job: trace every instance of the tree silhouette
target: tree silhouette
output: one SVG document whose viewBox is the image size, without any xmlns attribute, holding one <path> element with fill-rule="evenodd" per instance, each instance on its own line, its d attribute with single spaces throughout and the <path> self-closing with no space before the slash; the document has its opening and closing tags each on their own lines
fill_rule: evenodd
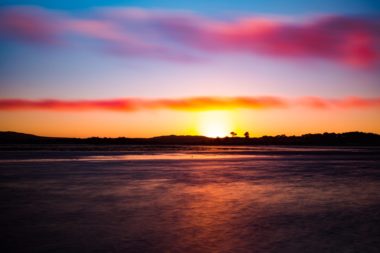
<svg viewBox="0 0 380 253">
<path fill-rule="evenodd" d="M 230 133 L 231 137 L 236 137 L 237 135 L 237 133 L 233 132 L 232 130 Z"/>
<path fill-rule="evenodd" d="M 244 135 L 246 139 L 250 138 L 249 133 L 247 130 L 244 134 Z"/>
</svg>

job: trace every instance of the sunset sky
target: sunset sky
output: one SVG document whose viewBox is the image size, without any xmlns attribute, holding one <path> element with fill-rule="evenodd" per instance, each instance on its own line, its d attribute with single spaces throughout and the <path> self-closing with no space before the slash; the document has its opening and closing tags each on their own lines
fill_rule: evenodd
<svg viewBox="0 0 380 253">
<path fill-rule="evenodd" d="M 225 136 L 234 130 L 241 137 L 246 130 L 253 136 L 285 134 L 289 135 L 306 133 L 359 131 L 380 133 L 380 1 L 343 0 L 329 1 L 225 1 L 221 0 L 163 1 L 73 1 L 22 1 L 2 0 L 0 6 L 0 131 L 15 131 L 47 136 L 85 137 L 94 136 L 119 137 L 147 137 L 172 134 L 187 135 Z"/>
</svg>

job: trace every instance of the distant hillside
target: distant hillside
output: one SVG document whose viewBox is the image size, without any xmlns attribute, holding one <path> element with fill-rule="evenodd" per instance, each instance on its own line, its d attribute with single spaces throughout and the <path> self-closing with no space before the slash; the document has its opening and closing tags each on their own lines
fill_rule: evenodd
<svg viewBox="0 0 380 253">
<path fill-rule="evenodd" d="M 10 141 L 8 142 L 29 141 L 33 141 L 41 139 L 46 139 L 46 137 L 42 137 L 30 134 L 21 133 L 8 131 L 6 132 L 0 132 L 0 140 L 1 142 L 5 142 Z"/>
<path fill-rule="evenodd" d="M 219 138 L 210 138 L 202 136 L 176 136 L 174 135 L 149 138 L 128 138 L 124 137 L 114 138 L 101 138 L 97 137 L 85 138 L 71 138 L 49 137 L 43 137 L 29 134 L 13 132 L 0 132 L 0 144 L 4 145 L 23 144 L 75 144 L 104 145 L 296 145 L 343 146 L 380 146 L 380 135 L 371 133 L 355 132 L 339 133 L 307 134 L 300 136 L 287 136 L 283 135 L 273 136 L 266 136 L 254 138 L 231 137 Z"/>
</svg>

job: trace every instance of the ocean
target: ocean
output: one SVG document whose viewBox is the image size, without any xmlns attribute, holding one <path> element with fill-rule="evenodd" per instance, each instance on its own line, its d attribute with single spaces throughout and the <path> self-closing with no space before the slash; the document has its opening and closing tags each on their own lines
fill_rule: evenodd
<svg viewBox="0 0 380 253">
<path fill-rule="evenodd" d="M 52 146 L 35 149 L 2 150 L 0 154 L 0 168 L 1 252 L 292 252 L 357 252 L 374 253 L 380 251 L 380 147 L 289 147 L 267 146 L 260 147 L 230 146 L 104 146 L 100 148 L 95 146 Z"/>
</svg>

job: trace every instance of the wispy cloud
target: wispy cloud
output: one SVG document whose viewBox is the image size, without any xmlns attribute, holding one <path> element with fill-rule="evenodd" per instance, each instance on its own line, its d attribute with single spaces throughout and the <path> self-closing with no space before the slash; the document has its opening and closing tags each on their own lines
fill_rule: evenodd
<svg viewBox="0 0 380 253">
<path fill-rule="evenodd" d="M 60 23 L 61 17 L 56 13 L 36 7 L 9 7 L 0 9 L 0 38 L 5 39 L 11 39 L 34 43 L 49 44 L 53 44 L 58 42 L 62 39 L 59 37 L 63 31 Z"/>
<path fill-rule="evenodd" d="M 196 97 L 172 99 L 156 99 L 134 98 L 99 100 L 60 100 L 52 99 L 38 100 L 16 99 L 0 99 L 0 110 L 6 111 L 15 110 L 39 110 L 62 111 L 84 111 L 103 110 L 125 112 L 131 112 L 145 110 L 168 110 L 191 111 L 213 110 L 232 109 L 250 109 L 257 110 L 295 107 L 299 106 L 314 109 L 320 109 L 339 108 L 343 109 L 362 108 L 380 108 L 380 97 L 371 98 L 353 97 L 349 97 L 337 99 L 330 99 L 318 97 L 304 97 L 291 99 L 280 97 L 271 97 Z"/>
<path fill-rule="evenodd" d="M 67 39 L 64 34 L 73 34 L 99 41 L 107 51 L 123 56 L 133 56 L 150 57 L 168 60 L 181 61 L 191 61 L 198 60 L 197 56 L 205 52 L 210 54 L 243 53 L 253 55 L 262 55 L 292 59 L 297 58 L 319 58 L 350 66 L 369 67 L 379 64 L 380 56 L 379 48 L 380 40 L 380 20 L 376 18 L 370 18 L 347 16 L 337 16 L 333 15 L 295 20 L 249 16 L 228 21 L 208 18 L 191 13 L 119 8 L 99 9 L 83 17 L 79 17 L 31 7 L 2 8 L 0 18 L 0 36 L 4 38 L 11 38 L 26 41 L 44 43 Z"/>
<path fill-rule="evenodd" d="M 380 107 L 380 97 L 370 98 L 365 98 L 354 96 L 344 98 L 340 99 L 327 99 L 319 97 L 311 96 L 309 97 L 303 97 L 296 100 L 295 103 L 304 106 L 318 109 L 322 109 L 335 107 L 342 108 L 357 108 Z"/>
</svg>

